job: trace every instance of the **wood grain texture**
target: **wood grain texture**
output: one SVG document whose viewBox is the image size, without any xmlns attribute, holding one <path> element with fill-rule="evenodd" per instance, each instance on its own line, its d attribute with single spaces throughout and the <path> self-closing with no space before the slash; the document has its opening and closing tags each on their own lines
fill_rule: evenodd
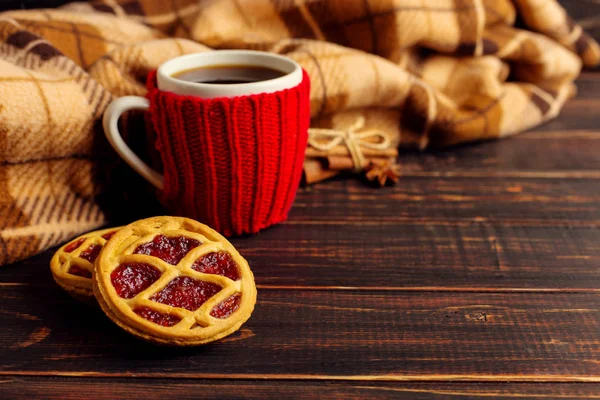
<svg viewBox="0 0 600 400">
<path fill-rule="evenodd" d="M 290 223 L 265 231 L 255 237 L 232 240 L 239 251 L 249 261 L 260 289 L 285 287 L 291 290 L 304 287 L 376 289 L 381 290 L 454 290 L 487 291 L 491 290 L 560 291 L 579 290 L 600 291 L 600 275 L 597 270 L 600 259 L 600 231 L 592 227 L 536 226 L 514 226 L 481 222 L 459 224 L 387 222 L 344 225 L 343 221 L 323 220 L 322 224 L 307 224 L 292 218 Z M 43 254 L 10 268 L 10 273 L 0 274 L 0 286 L 21 285 L 37 286 L 54 285 L 48 266 L 54 248 Z"/>
<path fill-rule="evenodd" d="M 2 377 L 0 381 L 0 389 L 5 399 L 24 398 L 34 399 L 49 398 L 68 400 L 79 400 L 83 398 L 93 398 L 101 400 L 131 399 L 143 395 L 146 400 L 171 398 L 176 392 L 178 400 L 238 398 L 253 399 L 275 398 L 282 399 L 303 399 L 332 398 L 355 399 L 373 398 L 382 399 L 408 399 L 417 400 L 466 399 L 487 400 L 491 398 L 501 400 L 518 398 L 523 400 L 534 399 L 589 399 L 600 398 L 600 384 L 574 384 L 568 383 L 554 384 L 492 383 L 409 383 L 405 382 L 393 383 L 382 382 L 372 383 L 365 382 L 353 383 L 330 381 L 274 381 L 230 380 L 201 380 L 161 379 L 146 380 L 142 379 L 61 378 Z"/>
<path fill-rule="evenodd" d="M 358 184 L 354 181 L 338 180 L 308 188 L 299 192 L 290 215 L 293 224 L 312 223 L 324 224 L 341 221 L 355 231 L 365 224 L 396 224 L 400 222 L 410 222 L 414 224 L 433 223 L 457 223 L 496 222 L 500 224 L 541 225 L 598 226 L 600 222 L 600 209 L 596 206 L 600 200 L 600 185 L 585 179 L 564 179 L 560 180 L 501 178 L 487 177 L 447 179 L 446 178 L 414 177 L 404 179 L 396 186 L 375 191 L 367 186 Z"/>
<path fill-rule="evenodd" d="M 261 290 L 253 316 L 239 332 L 220 342 L 195 349 L 177 349 L 157 347 L 134 339 L 112 324 L 99 310 L 76 304 L 52 284 L 38 287 L 0 286 L 0 300 L 3 306 L 0 316 L 0 375 L 140 377 L 294 379 L 482 381 L 493 380 L 530 381 L 600 381 L 600 347 L 597 337 L 600 326 L 600 296 L 592 293 L 515 293 L 377 292 L 361 291 Z"/>
<path fill-rule="evenodd" d="M 584 130 L 562 131 L 529 132 L 510 138 L 497 141 L 460 146 L 452 149 L 425 152 L 421 153 L 405 152 L 400 155 L 403 179 L 410 177 L 479 178 L 483 177 L 506 178 L 530 178 L 553 179 L 578 178 L 600 179 L 600 157 L 596 147 L 600 139 L 600 133 L 593 130 Z"/>
<path fill-rule="evenodd" d="M 180 398 L 278 398 L 511 399 L 600 398 L 600 137 L 598 110 L 600 106 L 600 72 L 587 71 L 578 79 L 579 97 L 567 103 L 560 117 L 532 131 L 505 140 L 462 146 L 453 149 L 401 153 L 403 176 L 397 187 L 375 190 L 356 180 L 340 179 L 301 189 L 287 223 L 256 235 L 232 240 L 252 266 L 260 289 L 255 314 L 239 332 L 217 343 L 195 349 L 172 349 L 149 345 L 132 338 L 111 323 L 99 310 L 77 304 L 54 284 L 47 265 L 53 251 L 1 270 L 0 279 L 0 398 L 129 399 L 141 396 L 148 400 L 176 395 Z M 600 3 L 580 0 L 566 0 L 560 2 L 595 35 L 600 38 Z"/>
</svg>

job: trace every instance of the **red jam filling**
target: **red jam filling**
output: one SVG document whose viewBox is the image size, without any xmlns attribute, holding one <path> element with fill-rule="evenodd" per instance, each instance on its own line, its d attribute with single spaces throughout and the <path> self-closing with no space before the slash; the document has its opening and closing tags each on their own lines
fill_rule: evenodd
<svg viewBox="0 0 600 400">
<path fill-rule="evenodd" d="M 113 235 L 114 237 L 114 234 L 118 231 L 114 231 L 106 233 L 105 234 L 101 236 L 108 241 Z"/>
<path fill-rule="evenodd" d="M 84 242 L 85 238 L 81 238 L 71 243 L 64 248 L 64 251 L 68 253 L 69 253 L 75 250 L 76 249 Z"/>
<path fill-rule="evenodd" d="M 162 274 L 161 271 L 150 265 L 142 263 L 128 263 L 126 264 L 122 264 L 111 273 L 111 281 L 118 295 L 123 298 L 128 299 L 132 298 L 158 280 Z"/>
<path fill-rule="evenodd" d="M 168 314 L 164 314 L 151 309 L 147 307 L 140 307 L 133 310 L 135 313 L 143 318 L 162 326 L 169 327 L 174 325 L 180 321 L 180 318 Z"/>
<path fill-rule="evenodd" d="M 172 238 L 161 235 L 157 235 L 153 240 L 153 241 L 140 245 L 135 249 L 134 254 L 141 254 L 150 255 L 161 259 L 170 264 L 175 265 L 191 250 L 201 244 L 198 240 L 185 237 L 176 237 Z"/>
<path fill-rule="evenodd" d="M 170 282 L 164 289 L 150 297 L 150 300 L 171 306 L 184 308 L 191 311 L 195 311 L 210 298 L 220 291 L 221 287 L 212 283 L 196 280 L 189 277 L 177 277 Z"/>
<path fill-rule="evenodd" d="M 91 278 L 93 274 L 89 271 L 83 268 L 81 268 L 75 265 L 71 265 L 68 271 L 68 273 L 73 275 L 80 276 L 86 278 Z"/>
<path fill-rule="evenodd" d="M 94 263 L 103 247 L 102 245 L 95 244 L 91 244 L 87 249 L 80 253 L 79 257 L 83 259 L 87 260 L 92 263 Z"/>
<path fill-rule="evenodd" d="M 214 252 L 207 254 L 195 261 L 195 262 L 192 266 L 193 269 L 199 272 L 224 276 L 236 281 L 241 278 L 238 266 L 227 252 Z"/>
<path fill-rule="evenodd" d="M 224 319 L 228 317 L 236 311 L 239 307 L 241 299 L 241 293 L 235 293 L 235 294 L 226 299 L 213 308 L 210 314 L 213 317 L 217 318 Z"/>
</svg>

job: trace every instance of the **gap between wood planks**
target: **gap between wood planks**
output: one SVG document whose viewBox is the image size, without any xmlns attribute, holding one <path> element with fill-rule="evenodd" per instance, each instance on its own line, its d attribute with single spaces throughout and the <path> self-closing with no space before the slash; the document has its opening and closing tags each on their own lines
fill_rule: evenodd
<svg viewBox="0 0 600 400">
<path fill-rule="evenodd" d="M 107 373 L 91 371 L 84 372 L 68 371 L 0 371 L 0 377 L 18 377 L 22 376 L 41 377 L 75 377 L 98 378 L 129 378 L 160 379 L 169 378 L 188 379 L 225 380 L 280 380 L 295 381 L 299 380 L 310 381 L 370 381 L 393 382 L 508 382 L 561 383 L 575 382 L 584 383 L 600 383 L 600 376 L 592 376 L 574 375 L 570 376 L 556 375 L 474 375 L 448 374 L 396 375 L 389 374 L 375 375 L 321 375 L 299 374 L 221 374 L 173 373 L 169 374 L 161 373 Z"/>
<path fill-rule="evenodd" d="M 519 219 L 515 220 L 507 219 L 494 219 L 481 217 L 471 218 L 465 218 L 449 221 L 444 219 L 426 218 L 404 217 L 387 217 L 384 219 L 372 219 L 368 220 L 363 218 L 340 220 L 302 220 L 297 217 L 293 220 L 286 221 L 285 224 L 294 225 L 354 225 L 362 226 L 367 225 L 421 225 L 425 224 L 447 226 L 471 226 L 482 223 L 499 223 L 505 226 L 545 227 L 568 228 L 573 227 L 595 229 L 600 228 L 600 220 L 594 220 L 576 221 L 572 220 L 536 219 Z"/>
<path fill-rule="evenodd" d="M 551 171 L 412 171 L 401 171 L 400 178 L 407 177 L 417 177 L 470 178 L 528 178 L 551 179 L 588 179 L 595 180 L 600 179 L 600 170 L 585 170 Z"/>
<path fill-rule="evenodd" d="M 585 399 L 600 398 L 599 384 L 593 383 L 548 383 L 542 386 L 534 382 L 517 383 L 505 382 L 398 382 L 356 382 L 304 381 L 300 380 L 283 382 L 279 381 L 240 381 L 226 380 L 214 381 L 175 379 L 146 380 L 133 378 L 119 379 L 72 377 L 8 377 L 0 382 L 9 393 L 14 393 L 15 385 L 22 384 L 27 386 L 28 392 L 49 394 L 54 393 L 91 393 L 87 390 L 101 389 L 108 383 L 121 390 L 120 394 L 137 393 L 146 388 L 153 390 L 152 394 L 159 398 L 161 394 L 170 393 L 175 389 L 184 394 L 197 394 L 199 390 L 205 390 L 209 386 L 224 398 L 237 398 L 233 393 L 252 396 L 258 388 L 262 399 L 272 390 L 280 398 L 285 397 L 283 392 L 292 394 L 303 393 L 310 394 L 314 397 L 329 398 L 333 395 L 338 399 L 341 393 L 353 393 L 355 397 L 360 395 L 355 390 L 367 390 L 373 396 L 375 391 L 380 395 L 384 392 L 409 394 L 422 393 L 451 396 L 459 396 L 505 398 L 521 397 L 532 398 L 554 398 Z M 69 386 L 75 380 L 78 386 Z M 52 380 L 52 386 L 48 385 Z"/>
<path fill-rule="evenodd" d="M 600 131 L 596 130 L 579 129 L 577 130 L 568 130 L 532 131 L 526 131 L 518 135 L 505 138 L 511 140 L 536 140 L 577 139 L 596 140 L 600 140 Z"/>
<path fill-rule="evenodd" d="M 447 292 L 470 293 L 600 293 L 600 288 L 499 288 L 455 287 L 423 286 L 411 286 L 407 287 L 395 286 L 384 287 L 380 286 L 321 286 L 299 285 L 280 285 L 256 284 L 258 290 L 293 290 L 316 291 L 354 291 L 363 292 L 367 291 L 374 292 Z M 0 287 L 23 286 L 35 286 L 28 283 L 0 282 Z"/>
<path fill-rule="evenodd" d="M 600 288 L 486 288 L 464 287 L 438 287 L 434 286 L 418 287 L 405 287 L 393 286 L 389 287 L 373 286 L 365 286 L 361 287 L 355 286 L 325 286 L 263 285 L 258 284 L 257 288 L 261 290 L 295 290 L 318 291 L 359 291 L 410 292 L 449 292 L 472 293 L 600 293 Z"/>
</svg>

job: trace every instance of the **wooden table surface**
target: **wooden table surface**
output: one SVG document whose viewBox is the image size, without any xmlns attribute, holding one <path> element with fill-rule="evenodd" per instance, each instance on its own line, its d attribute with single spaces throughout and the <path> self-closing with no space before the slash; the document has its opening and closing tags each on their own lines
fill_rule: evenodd
<svg viewBox="0 0 600 400">
<path fill-rule="evenodd" d="M 158 347 L 140 342 L 117 328 L 99 310 L 77 304 L 54 284 L 48 266 L 53 250 L 0 272 L 0 399 L 58 397 L 65 399 L 133 397 L 142 393 L 146 399 L 172 397 L 181 400 L 201 397 L 312 398 L 329 396 L 422 399 L 461 398 L 591 398 L 600 395 L 600 80 L 600 72 L 585 72 L 578 81 L 579 96 L 567 104 L 561 116 L 543 127 L 511 139 L 422 154 L 402 154 L 403 178 L 395 188 L 374 189 L 354 180 L 336 180 L 301 189 L 288 222 L 253 237 L 234 239 L 233 243 L 249 261 L 255 273 L 260 295 L 253 315 L 240 331 L 220 342 L 198 348 L 178 349 Z M 574 0 L 562 2 L 599 37 L 593 16 L 600 14 L 600 5 Z"/>
</svg>

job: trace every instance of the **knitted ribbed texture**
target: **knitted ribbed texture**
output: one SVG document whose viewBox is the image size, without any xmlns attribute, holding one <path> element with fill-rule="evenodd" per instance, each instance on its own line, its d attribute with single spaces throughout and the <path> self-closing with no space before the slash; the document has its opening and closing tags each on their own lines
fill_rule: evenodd
<svg viewBox="0 0 600 400">
<path fill-rule="evenodd" d="M 164 168 L 164 188 L 160 199 L 172 212 L 204 222 L 225 235 L 255 233 L 269 226 L 286 220 L 299 184 L 306 147 L 309 122 L 309 78 L 305 72 L 301 84 L 293 88 L 273 93 L 227 98 L 204 99 L 161 91 L 156 88 L 156 71 L 149 74 L 147 83 L 150 106 L 149 116 L 157 136 L 156 146 L 161 155 Z"/>
</svg>

